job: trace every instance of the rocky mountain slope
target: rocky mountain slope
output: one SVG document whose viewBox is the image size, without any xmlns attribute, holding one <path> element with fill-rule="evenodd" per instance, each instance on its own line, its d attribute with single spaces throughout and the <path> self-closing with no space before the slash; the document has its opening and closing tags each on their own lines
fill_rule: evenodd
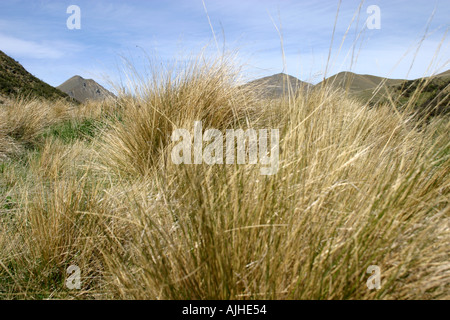
<svg viewBox="0 0 450 320">
<path fill-rule="evenodd" d="M 114 97 L 114 95 L 96 82 L 91 79 L 85 79 L 82 77 L 77 75 L 69 79 L 59 86 L 57 88 L 67 94 L 71 97 L 81 102 L 85 102 L 89 100 L 102 100 L 107 98 Z"/>
</svg>

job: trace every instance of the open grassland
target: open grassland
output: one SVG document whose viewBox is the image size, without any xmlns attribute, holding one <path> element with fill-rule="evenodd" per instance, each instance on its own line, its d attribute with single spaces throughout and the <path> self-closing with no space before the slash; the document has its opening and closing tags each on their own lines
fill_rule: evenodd
<svg viewBox="0 0 450 320">
<path fill-rule="evenodd" d="M 278 100 L 262 100 L 238 84 L 238 72 L 227 59 L 207 62 L 199 58 L 186 67 L 155 70 L 153 78 L 135 81 L 134 95 L 124 94 L 115 100 L 73 106 L 68 103 L 18 99 L 0 109 L 0 298 L 7 299 L 315 299 L 450 299 L 449 219 L 450 157 L 450 120 L 444 115 L 423 121 L 407 110 L 397 108 L 395 100 L 376 107 L 364 105 L 341 92 L 326 88 Z M 203 129 L 261 128 L 280 129 L 280 157 L 278 174 L 262 177 L 259 165 L 174 165 L 171 160 L 171 132 L 177 128 L 193 129 L 194 121 L 203 121 Z M 69 265 L 77 265 L 81 271 L 81 290 L 70 290 L 65 286 Z M 366 285 L 370 264 L 381 267 L 381 290 L 369 290 Z"/>
</svg>

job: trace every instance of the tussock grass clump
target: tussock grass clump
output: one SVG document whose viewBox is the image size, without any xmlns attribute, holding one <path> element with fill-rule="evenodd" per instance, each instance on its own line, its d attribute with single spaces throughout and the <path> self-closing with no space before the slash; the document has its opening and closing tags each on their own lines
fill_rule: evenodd
<svg viewBox="0 0 450 320">
<path fill-rule="evenodd" d="M 280 103 L 279 111 L 286 116 L 278 125 L 282 132 L 280 171 L 276 175 L 267 177 L 259 175 L 258 166 L 243 166 L 169 165 L 161 167 L 147 178 L 148 184 L 129 192 L 121 203 L 129 204 L 131 239 L 127 240 L 126 253 L 122 247 L 116 247 L 118 253 L 106 256 L 117 282 L 115 289 L 121 298 L 174 299 L 330 299 L 395 298 L 443 298 L 447 296 L 450 271 L 447 266 L 448 222 L 449 155 L 441 153 L 443 144 L 448 147 L 448 137 L 435 134 L 441 127 L 430 125 L 425 132 L 415 131 L 407 116 L 400 116 L 385 106 L 378 109 L 365 108 L 337 92 L 319 92 L 307 97 L 298 97 L 295 103 Z M 371 265 L 381 266 L 384 284 L 380 290 L 371 291 L 366 287 L 367 269 Z"/>
<path fill-rule="evenodd" d="M 35 143 L 37 138 L 44 128 L 64 118 L 67 105 L 62 102 L 53 104 L 44 102 L 39 100 L 35 100 L 17 99 L 15 102 L 9 105 L 2 106 L 2 128 L 7 129 L 8 130 L 7 134 L 14 138 L 27 144 L 31 144 Z"/>
<path fill-rule="evenodd" d="M 102 128 L 106 126 L 106 121 L 114 116 L 117 112 L 118 107 L 115 101 L 111 99 L 95 103 L 89 102 L 79 105 L 74 105 L 64 100 L 60 100 L 52 102 L 20 97 L 13 99 L 10 104 L 0 105 L 0 159 L 5 159 L 24 155 L 24 151 L 39 148 L 44 145 L 47 138 L 55 137 L 67 143 L 73 143 L 80 139 L 91 140 Z"/>
<path fill-rule="evenodd" d="M 8 131 L 1 127 L 0 132 L 0 160 L 4 160 L 13 155 L 22 153 L 23 149 L 22 145 L 20 144 L 13 138 L 8 135 Z"/>
<path fill-rule="evenodd" d="M 171 68 L 155 67 L 152 71 L 152 77 L 146 81 L 137 78 L 133 89 L 136 95 L 125 95 L 120 98 L 120 121 L 114 123 L 110 131 L 103 137 L 104 142 L 101 151 L 101 156 L 108 170 L 114 170 L 119 174 L 146 175 L 170 141 L 171 132 L 177 128 L 189 128 L 193 126 L 194 121 L 202 121 L 205 127 L 210 127 L 220 129 L 230 128 L 245 120 L 246 116 L 256 107 L 251 93 L 246 89 L 236 86 L 239 74 L 228 59 L 207 60 L 201 55 L 181 69 L 175 62 Z"/>
<path fill-rule="evenodd" d="M 33 148 L 42 142 L 42 134 L 47 127 L 51 125 L 67 118 L 67 111 L 69 107 L 67 101 L 47 102 L 36 99 L 17 98 L 9 104 L 0 106 L 0 157 L 4 158 L 17 155 L 24 148 Z"/>
<path fill-rule="evenodd" d="M 2 298 L 24 298 L 29 299 L 55 297 L 62 298 L 72 298 L 87 296 L 94 297 L 102 286 L 102 268 L 101 252 L 105 249 L 106 239 L 101 230 L 109 224 L 102 218 L 107 216 L 100 205 L 103 188 L 102 180 L 95 180 L 89 169 L 80 170 L 87 159 L 84 153 L 86 145 L 81 142 L 68 146 L 57 140 L 47 140 L 39 156 L 31 155 L 28 161 L 28 174 L 20 183 L 9 187 L 7 193 L 13 196 L 15 200 L 14 206 L 4 207 L 0 210 L 0 221 L 3 228 L 1 241 L 4 245 L 0 258 L 3 268 L 0 272 L 0 294 Z M 71 265 L 76 265 L 83 269 L 83 290 L 79 292 L 72 292 L 64 285 L 67 277 L 66 269 Z"/>
</svg>

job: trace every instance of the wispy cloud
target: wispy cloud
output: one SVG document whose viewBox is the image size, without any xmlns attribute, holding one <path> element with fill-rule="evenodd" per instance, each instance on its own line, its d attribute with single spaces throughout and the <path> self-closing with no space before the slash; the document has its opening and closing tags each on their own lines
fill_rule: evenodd
<svg viewBox="0 0 450 320">
<path fill-rule="evenodd" d="M 62 41 L 49 41 L 39 42 L 21 39 L 5 35 L 0 33 L 0 37 L 1 49 L 11 55 L 24 58 L 39 59 L 58 59 L 68 55 L 68 53 L 73 53 L 81 51 L 83 47 L 79 45 Z"/>
<path fill-rule="evenodd" d="M 334 73 L 352 67 L 355 72 L 400 78 L 408 76 L 412 78 L 421 76 L 425 73 L 438 45 L 449 26 L 448 16 L 449 0 L 436 0 L 431 4 L 422 0 L 367 1 L 362 5 L 357 28 L 356 21 L 348 28 L 360 4 L 359 0 L 342 1 L 336 26 L 335 19 L 338 4 L 337 0 L 318 1 L 308 0 L 205 0 L 209 16 L 220 45 L 224 44 L 229 49 L 240 48 L 242 61 L 248 62 L 247 75 L 262 76 L 283 70 L 279 35 L 275 27 L 281 27 L 288 72 L 307 80 L 323 73 L 331 44 L 331 35 L 335 27 L 335 37 L 332 49 L 333 66 L 328 71 Z M 198 51 L 213 39 L 210 27 L 201 0 L 144 1 L 140 0 L 130 0 L 125 3 L 118 0 L 78 0 L 69 2 L 52 0 L 31 1 L 21 0 L 2 0 L 0 4 L 0 48 L 13 56 L 20 57 L 24 64 L 46 81 L 56 85 L 71 76 L 101 65 L 101 69 L 112 73 L 116 70 L 120 55 L 145 59 L 142 50 L 168 60 L 181 53 Z M 366 7 L 373 4 L 381 7 L 382 30 L 367 30 L 357 43 L 358 60 L 355 66 L 351 61 L 352 46 L 367 17 Z M 75 4 L 81 7 L 82 29 L 74 31 L 66 29 L 67 9 L 68 4 Z M 425 40 L 409 74 L 409 65 L 413 60 L 414 50 L 395 68 L 396 64 L 410 48 L 418 43 L 424 33 L 431 15 L 436 6 L 435 13 L 429 27 L 430 32 Z M 450 56 L 449 45 L 442 47 L 437 61 L 444 63 Z M 342 38 L 348 31 L 347 37 L 338 56 Z M 363 38 L 364 44 L 359 48 Z"/>
</svg>

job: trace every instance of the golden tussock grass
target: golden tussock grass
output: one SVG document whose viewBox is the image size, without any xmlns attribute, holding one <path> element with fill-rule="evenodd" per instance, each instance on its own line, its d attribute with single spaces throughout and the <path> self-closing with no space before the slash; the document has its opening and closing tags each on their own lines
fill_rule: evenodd
<svg viewBox="0 0 450 320">
<path fill-rule="evenodd" d="M 155 69 L 153 80 L 136 82 L 135 93 L 122 96 L 116 101 L 89 104 L 74 110 L 40 102 L 17 102 L 12 105 L 15 111 L 3 110 L 0 125 L 0 153 L 11 152 L 12 144 L 34 143 L 38 148 L 19 163 L 4 161 L 0 168 L 0 294 L 1 298 L 224 299 L 449 299 L 450 271 L 448 250 L 449 236 L 449 120 L 444 117 L 436 117 L 420 129 L 411 115 L 397 111 L 389 104 L 372 108 L 328 88 L 278 101 L 261 101 L 238 85 L 238 73 L 228 59 L 208 60 L 194 59 L 189 65 L 165 70 Z M 280 129 L 280 156 L 278 173 L 271 176 L 260 176 L 260 165 L 174 165 L 171 160 L 171 132 L 178 127 L 192 130 L 194 121 L 203 121 L 205 128 L 227 129 L 267 128 Z M 79 140 L 66 143 L 57 138 L 40 135 L 47 126 L 79 117 L 105 122 L 91 141 Z M 69 290 L 65 285 L 68 265 L 80 266 L 82 290 Z M 366 285 L 370 264 L 381 267 L 381 290 L 369 290 Z"/>
</svg>

